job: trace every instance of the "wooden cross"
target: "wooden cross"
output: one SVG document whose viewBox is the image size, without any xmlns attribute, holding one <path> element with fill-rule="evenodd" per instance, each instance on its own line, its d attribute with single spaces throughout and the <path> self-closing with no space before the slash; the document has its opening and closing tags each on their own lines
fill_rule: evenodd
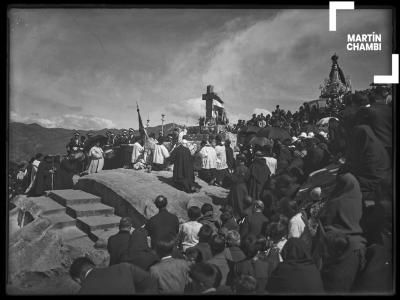
<svg viewBox="0 0 400 300">
<path fill-rule="evenodd" d="M 212 117 L 213 104 L 213 100 L 216 100 L 222 104 L 223 104 L 223 102 L 216 93 L 213 92 L 213 87 L 212 85 L 208 85 L 207 88 L 207 92 L 206 94 L 202 94 L 202 100 L 205 100 L 206 102 L 206 122 L 208 122 Z"/>
</svg>

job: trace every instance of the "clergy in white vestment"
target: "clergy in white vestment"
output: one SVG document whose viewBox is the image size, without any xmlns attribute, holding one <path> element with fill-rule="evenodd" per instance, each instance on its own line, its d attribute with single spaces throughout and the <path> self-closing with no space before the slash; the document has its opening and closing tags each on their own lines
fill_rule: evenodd
<svg viewBox="0 0 400 300">
<path fill-rule="evenodd" d="M 222 185 L 224 181 L 225 177 L 229 175 L 228 167 L 226 157 L 226 149 L 224 145 L 222 144 L 222 140 L 220 136 L 217 136 L 215 149 L 217 158 L 216 165 L 216 181 L 218 185 L 222 186 Z"/>
<path fill-rule="evenodd" d="M 202 162 L 202 168 L 199 173 L 199 177 L 203 180 L 210 184 L 214 184 L 216 179 L 217 156 L 215 149 L 212 146 L 208 141 L 203 142 L 205 143 L 204 147 L 200 150 L 199 154 L 201 158 Z"/>
</svg>

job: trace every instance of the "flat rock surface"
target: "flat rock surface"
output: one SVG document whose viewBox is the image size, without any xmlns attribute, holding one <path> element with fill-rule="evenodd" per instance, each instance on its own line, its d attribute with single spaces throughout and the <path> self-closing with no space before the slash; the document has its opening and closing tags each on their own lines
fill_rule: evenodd
<svg viewBox="0 0 400 300">
<path fill-rule="evenodd" d="M 168 210 L 177 215 L 181 222 L 188 221 L 187 208 L 191 206 L 200 206 L 205 203 L 209 203 L 213 205 L 216 216 L 218 218 L 220 205 L 224 202 L 229 191 L 223 188 L 209 185 L 196 177 L 196 182 L 202 187 L 198 193 L 188 194 L 173 187 L 172 172 L 166 171 L 152 171 L 150 174 L 143 170 L 123 169 L 116 169 L 114 170 L 105 170 L 98 173 L 86 175 L 80 178 L 75 188 L 80 189 L 98 196 L 102 197 L 102 201 L 109 205 L 113 205 L 110 198 L 114 196 L 121 198 L 138 212 L 142 216 L 147 219 L 155 215 L 158 211 L 153 202 L 158 195 L 164 195 L 168 200 Z M 107 188 L 112 193 L 106 195 L 99 186 L 100 185 Z M 116 214 L 121 215 L 121 211 L 116 210 Z"/>
</svg>

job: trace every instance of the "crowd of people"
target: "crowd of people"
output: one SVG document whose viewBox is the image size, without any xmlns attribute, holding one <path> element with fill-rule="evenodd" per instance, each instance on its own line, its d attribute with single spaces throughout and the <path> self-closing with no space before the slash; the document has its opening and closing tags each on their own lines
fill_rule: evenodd
<svg viewBox="0 0 400 300">
<path fill-rule="evenodd" d="M 345 108 L 347 99 L 351 97 L 351 92 L 343 97 L 345 101 L 335 100 L 319 100 L 320 104 L 315 103 L 305 102 L 300 106 L 298 110 L 293 113 L 289 110 L 286 111 L 277 105 L 274 111 L 269 114 L 265 115 L 262 113 L 258 114 L 253 114 L 250 120 L 238 120 L 238 123 L 233 126 L 232 131 L 236 133 L 246 126 L 252 126 L 264 128 L 269 126 L 276 127 L 280 127 L 285 129 L 293 136 L 297 136 L 302 132 L 302 127 L 305 123 L 309 126 L 315 125 L 321 118 L 330 117 L 343 118 L 342 114 Z M 367 97 L 375 98 L 377 94 L 382 98 L 385 104 L 391 105 L 392 96 L 391 95 L 390 88 L 382 86 L 377 86 L 363 92 L 369 96 Z"/>
<path fill-rule="evenodd" d="M 183 131 L 172 148 L 162 137 L 149 148 L 137 137 L 138 149 L 132 151 L 131 167 L 136 168 L 139 161 L 145 166 L 160 170 L 172 165 L 174 183 L 177 188 L 189 193 L 197 192 L 200 188 L 196 181 L 197 177 L 212 185 L 220 185 L 229 189 L 229 194 L 223 205 L 218 220 L 213 205 L 205 203 L 200 207 L 192 206 L 187 209 L 188 221 L 180 224 L 177 217 L 167 210 L 168 199 L 160 194 L 154 201 L 159 212 L 144 224 L 134 224 L 128 216 L 121 219 L 120 232 L 109 239 L 107 245 L 110 256 L 110 266 L 100 269 L 87 257 L 77 258 L 71 266 L 70 275 L 81 285 L 80 294 L 127 294 L 138 293 L 161 294 L 316 294 L 389 293 L 393 292 L 392 245 L 392 109 L 385 101 L 385 96 L 377 88 L 371 96 L 361 91 L 348 95 L 335 118 L 330 118 L 327 132 L 315 132 L 310 127 L 301 129 L 290 139 L 269 141 L 263 145 L 239 145 L 239 153 L 235 156 L 229 142 L 220 136 L 206 136 L 198 149 L 191 149 Z M 331 164 L 339 166 L 333 189 L 329 190 L 324 186 L 312 186 L 299 203 L 297 197 L 300 188 L 313 172 Z"/>
</svg>

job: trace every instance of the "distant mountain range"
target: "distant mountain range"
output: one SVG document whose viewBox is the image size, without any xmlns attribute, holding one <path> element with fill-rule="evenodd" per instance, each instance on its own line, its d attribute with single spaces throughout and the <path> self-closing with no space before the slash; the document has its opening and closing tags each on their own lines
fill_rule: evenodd
<svg viewBox="0 0 400 300">
<path fill-rule="evenodd" d="M 9 123 L 9 134 L 8 138 L 9 146 L 9 161 L 16 162 L 27 161 L 37 153 L 48 154 L 66 154 L 66 145 L 72 136 L 75 130 L 59 128 L 45 128 L 35 123 L 33 124 L 29 124 L 14 122 Z M 106 131 L 109 130 L 113 132 L 120 132 L 122 129 L 105 129 L 98 130 L 90 130 L 95 135 L 105 135 Z M 164 130 L 167 134 L 179 125 L 170 123 L 164 125 Z M 158 136 L 158 134 L 161 130 L 161 125 L 147 128 L 149 134 L 153 132 Z M 89 130 L 79 130 L 81 135 L 85 135 Z"/>
</svg>

